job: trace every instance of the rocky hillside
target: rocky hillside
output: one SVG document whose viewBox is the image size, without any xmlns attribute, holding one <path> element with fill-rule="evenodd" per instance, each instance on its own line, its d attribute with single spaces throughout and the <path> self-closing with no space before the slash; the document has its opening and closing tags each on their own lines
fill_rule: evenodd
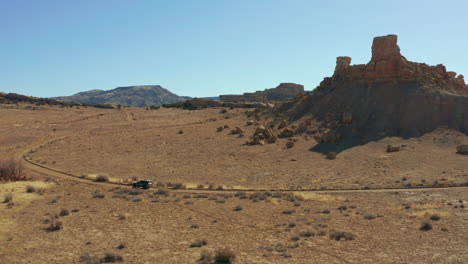
<svg viewBox="0 0 468 264">
<path fill-rule="evenodd" d="M 463 76 L 447 70 L 442 64 L 435 66 L 409 61 L 400 54 L 396 34 L 374 38 L 372 49 L 372 57 L 369 63 L 361 65 L 351 65 L 351 57 L 338 57 L 334 75 L 324 79 L 314 91 L 292 101 L 280 105 L 275 108 L 270 116 L 292 122 L 300 120 L 318 120 L 319 128 L 310 132 L 316 135 L 321 135 L 322 141 L 329 142 L 346 141 L 350 144 L 359 144 L 360 142 L 390 136 L 412 137 L 431 131 L 440 126 L 452 128 L 468 134 L 468 89 L 465 84 Z"/>
<path fill-rule="evenodd" d="M 71 96 L 56 97 L 57 100 L 70 101 L 86 103 L 112 104 L 117 105 L 121 105 L 141 107 L 166 104 L 180 102 L 190 98 L 176 95 L 158 85 L 149 85 L 147 86 L 136 86 L 120 87 L 110 90 L 105 91 L 103 90 L 92 90 L 84 92 L 81 92 Z"/>
<path fill-rule="evenodd" d="M 234 101 L 255 102 L 278 101 L 282 101 L 287 100 L 294 97 L 299 94 L 304 93 L 304 86 L 299 84 L 291 83 L 282 83 L 275 88 L 267 89 L 263 91 L 259 91 L 252 93 L 245 93 L 242 95 L 221 95 L 219 100 L 226 101 Z"/>
</svg>

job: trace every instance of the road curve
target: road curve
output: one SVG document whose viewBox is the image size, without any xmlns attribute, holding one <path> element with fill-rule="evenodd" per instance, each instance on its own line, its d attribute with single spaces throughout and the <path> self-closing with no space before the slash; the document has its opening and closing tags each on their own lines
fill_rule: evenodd
<svg viewBox="0 0 468 264">
<path fill-rule="evenodd" d="M 247 192 L 265 191 L 292 192 L 305 192 L 328 193 L 347 193 L 351 192 L 355 193 L 362 192 L 397 192 L 420 191 L 440 190 L 461 189 L 468 189 L 468 186 L 446 186 L 442 187 L 434 186 L 400 188 L 359 189 L 298 189 L 250 188 L 224 188 L 219 190 L 217 189 L 172 189 L 173 191 L 184 192 L 236 192 L 240 191 Z M 15 158 L 23 161 L 23 164 L 26 168 L 39 173 L 58 178 L 67 179 L 86 184 L 111 187 L 122 186 L 130 186 L 129 184 L 114 182 L 97 182 L 90 179 L 83 178 L 77 175 L 62 171 L 39 164 L 27 159 L 26 155 L 30 152 L 55 141 L 72 136 L 73 134 L 62 136 L 51 139 L 38 141 L 23 149 L 15 155 Z"/>
</svg>

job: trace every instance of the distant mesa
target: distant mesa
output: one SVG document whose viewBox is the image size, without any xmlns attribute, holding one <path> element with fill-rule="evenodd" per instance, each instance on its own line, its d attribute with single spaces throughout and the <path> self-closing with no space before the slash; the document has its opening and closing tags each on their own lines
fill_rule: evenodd
<svg viewBox="0 0 468 264">
<path fill-rule="evenodd" d="M 369 63 L 358 65 L 351 65 L 351 57 L 337 57 L 335 71 L 333 76 L 325 78 L 314 91 L 292 101 L 279 105 L 273 109 L 272 116 L 278 116 L 291 122 L 301 120 L 318 120 L 321 124 L 319 134 L 327 135 L 332 134 L 339 138 L 349 146 L 365 141 L 391 136 L 413 137 L 429 132 L 440 126 L 458 130 L 466 134 L 468 133 L 468 88 L 465 83 L 463 75 L 451 71 L 447 71 L 445 65 L 430 66 L 426 64 L 409 61 L 400 54 L 396 35 L 389 35 L 374 38 L 372 49 L 372 57 Z"/>
<path fill-rule="evenodd" d="M 189 97 L 179 96 L 158 85 L 146 85 L 144 86 L 136 86 L 120 87 L 110 90 L 105 91 L 103 90 L 92 90 L 78 93 L 74 95 L 70 96 L 55 97 L 54 99 L 65 101 L 69 101 L 85 103 L 92 103 L 107 104 L 131 106 L 137 107 L 158 106 L 165 104 L 175 103 L 187 100 L 189 99 Z"/>
<path fill-rule="evenodd" d="M 304 93 L 304 86 L 299 84 L 291 83 L 282 83 L 275 88 L 267 89 L 263 91 L 259 91 L 252 93 L 245 93 L 242 95 L 222 95 L 219 97 L 221 101 L 230 101 L 257 102 L 278 101 L 282 101 L 287 100 L 293 98 L 299 94 Z"/>
</svg>

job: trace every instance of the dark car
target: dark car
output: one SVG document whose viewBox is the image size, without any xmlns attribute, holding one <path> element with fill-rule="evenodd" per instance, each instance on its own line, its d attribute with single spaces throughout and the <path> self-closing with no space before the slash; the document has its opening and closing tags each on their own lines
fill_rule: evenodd
<svg viewBox="0 0 468 264">
<path fill-rule="evenodd" d="M 135 182 L 131 185 L 135 188 L 140 188 L 147 189 L 151 187 L 152 183 L 151 181 L 145 180 L 141 180 L 137 182 Z"/>
</svg>

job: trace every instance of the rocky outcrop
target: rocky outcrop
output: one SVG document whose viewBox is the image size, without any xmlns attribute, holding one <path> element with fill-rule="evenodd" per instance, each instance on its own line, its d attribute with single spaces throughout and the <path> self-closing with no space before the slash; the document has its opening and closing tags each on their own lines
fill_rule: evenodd
<svg viewBox="0 0 468 264">
<path fill-rule="evenodd" d="M 267 89 L 263 91 L 259 91 L 252 93 L 245 93 L 242 95 L 221 95 L 219 100 L 226 101 L 234 101 L 255 102 L 278 101 L 282 101 L 287 100 L 293 98 L 299 94 L 304 93 L 304 86 L 299 84 L 291 83 L 282 83 L 275 88 Z"/>
<path fill-rule="evenodd" d="M 441 64 L 434 66 L 409 61 L 400 53 L 396 35 L 390 35 L 375 38 L 372 47 L 372 57 L 369 63 L 360 65 L 351 65 L 351 57 L 337 57 L 337 62 L 333 76 L 325 78 L 313 92 L 295 100 L 278 106 L 273 111 L 275 116 L 279 115 L 280 120 L 285 118 L 290 122 L 307 118 L 314 118 L 321 122 L 321 138 L 323 142 L 336 142 L 342 140 L 373 139 L 393 135 L 408 137 L 420 135 L 441 126 L 445 126 L 468 133 L 468 89 L 462 75 L 449 71 Z"/>
</svg>

